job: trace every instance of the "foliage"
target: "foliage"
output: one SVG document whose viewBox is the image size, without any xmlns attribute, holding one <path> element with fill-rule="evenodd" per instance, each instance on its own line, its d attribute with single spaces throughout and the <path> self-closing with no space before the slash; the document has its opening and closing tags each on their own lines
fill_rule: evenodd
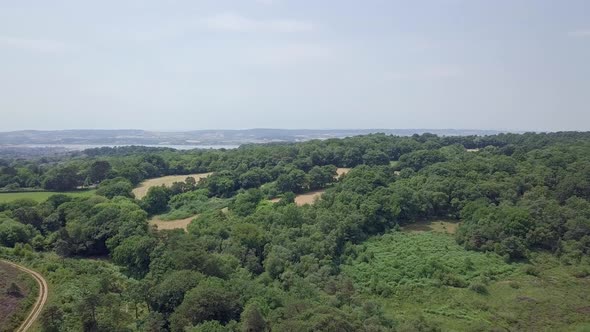
<svg viewBox="0 0 590 332">
<path fill-rule="evenodd" d="M 562 330 L 584 321 L 583 308 L 587 300 L 586 276 L 590 250 L 589 133 L 546 133 L 506 134 L 492 136 L 440 137 L 428 134 L 399 138 L 381 134 L 289 144 L 246 145 L 234 150 L 182 151 L 136 147 L 90 149 L 81 154 L 37 160 L 1 160 L 0 165 L 0 187 L 24 189 L 55 188 L 59 190 L 97 184 L 97 196 L 78 197 L 58 195 L 41 202 L 29 199 L 0 203 L 0 242 L 10 257 L 37 268 L 49 278 L 54 294 L 43 316 L 47 330 L 72 331 L 84 330 L 305 331 L 475 330 L 549 328 Z M 188 180 L 168 187 L 152 187 L 141 201 L 133 198 L 130 188 L 148 177 L 214 172 L 198 183 Z M 401 232 L 419 220 L 418 226 L 435 219 L 461 221 L 456 235 Z M 196 216 L 187 230 L 156 231 L 148 227 L 147 216 L 164 213 L 161 220 Z M 292 203 L 296 194 L 318 189 L 326 190 L 315 204 L 299 207 Z M 352 171 L 337 180 L 335 167 L 351 167 Z M 282 197 L 277 204 L 268 199 Z"/>
</svg>

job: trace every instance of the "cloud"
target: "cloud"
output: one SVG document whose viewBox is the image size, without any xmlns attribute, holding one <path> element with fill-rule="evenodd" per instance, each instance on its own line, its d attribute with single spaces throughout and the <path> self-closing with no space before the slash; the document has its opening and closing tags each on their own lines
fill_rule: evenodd
<svg viewBox="0 0 590 332">
<path fill-rule="evenodd" d="M 52 40 L 36 39 L 12 38 L 13 37 L 0 36 L 0 48 L 5 48 L 26 50 L 35 52 L 48 53 L 59 53 L 63 52 L 68 48 L 65 44 L 61 42 Z"/>
<path fill-rule="evenodd" d="M 314 30 L 315 28 L 314 24 L 308 22 L 290 19 L 272 19 L 266 20 L 256 19 L 252 19 L 233 13 L 223 13 L 210 17 L 206 18 L 203 20 L 206 27 L 212 30 L 229 31 L 252 31 L 275 32 L 305 32 Z"/>
<path fill-rule="evenodd" d="M 568 36 L 569 35 L 573 37 L 590 37 L 590 29 L 579 29 L 581 30 L 576 30 L 568 32 Z"/>
</svg>

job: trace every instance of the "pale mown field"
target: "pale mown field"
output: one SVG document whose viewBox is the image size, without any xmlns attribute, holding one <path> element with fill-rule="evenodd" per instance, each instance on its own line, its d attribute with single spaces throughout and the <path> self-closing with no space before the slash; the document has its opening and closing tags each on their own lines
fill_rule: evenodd
<svg viewBox="0 0 590 332">
<path fill-rule="evenodd" d="M 161 220 L 157 215 L 149 220 L 149 224 L 156 227 L 159 230 L 182 229 L 186 231 L 188 226 L 192 220 L 199 215 L 195 215 L 184 219 L 170 220 Z"/>
<path fill-rule="evenodd" d="M 167 176 L 145 180 L 136 188 L 132 190 L 136 198 L 139 199 L 143 198 L 147 193 L 150 188 L 156 186 L 171 186 L 175 182 L 184 182 L 187 177 L 193 177 L 197 183 L 201 179 L 206 178 L 213 173 L 200 173 L 196 174 L 182 175 L 177 175 Z"/>
</svg>

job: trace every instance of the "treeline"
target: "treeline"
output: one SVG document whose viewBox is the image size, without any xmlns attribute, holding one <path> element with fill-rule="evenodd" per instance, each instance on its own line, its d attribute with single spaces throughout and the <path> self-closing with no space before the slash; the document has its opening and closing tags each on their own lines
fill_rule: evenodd
<svg viewBox="0 0 590 332">
<path fill-rule="evenodd" d="M 270 174 L 277 173 L 271 169 L 276 166 L 289 165 L 307 172 L 314 166 L 333 165 L 339 167 L 354 167 L 361 164 L 374 165 L 386 164 L 390 160 L 398 160 L 401 155 L 418 150 L 436 150 L 441 147 L 457 144 L 469 149 L 475 149 L 494 146 L 502 149 L 505 154 L 518 155 L 543 146 L 585 139 L 585 133 L 565 132 L 561 133 L 538 134 L 530 133 L 521 135 L 513 134 L 503 134 L 492 136 L 439 137 L 431 134 L 416 135 L 409 137 L 398 137 L 379 134 L 343 139 L 316 140 L 303 143 L 261 145 L 246 145 L 234 150 L 203 150 L 181 151 L 165 148 L 152 148 L 139 146 L 89 149 L 81 153 L 72 153 L 71 157 L 41 158 L 36 160 L 0 159 L 0 190 L 17 190 L 21 188 L 35 188 L 62 191 L 72 190 L 84 186 L 95 185 L 108 178 L 123 177 L 136 184 L 147 178 L 173 174 L 186 174 L 225 170 L 230 171 L 244 169 L 249 170 L 257 167 Z"/>
<path fill-rule="evenodd" d="M 350 280 L 340 273 L 340 264 L 356 258 L 355 244 L 412 222 L 438 218 L 462 220 L 455 239 L 468 249 L 495 252 L 510 261 L 527 259 L 533 251 L 550 251 L 567 264 L 590 263 L 590 133 L 560 133 L 552 134 L 501 135 L 486 137 L 437 137 L 429 134 L 405 138 L 376 135 L 295 144 L 253 145 L 226 151 L 135 151 L 131 148 L 96 150 L 49 167 L 45 174 L 79 164 L 79 173 L 97 163 L 105 163 L 96 196 L 76 199 L 57 194 L 41 204 L 25 200 L 0 205 L 0 245 L 16 246 L 21 256 L 52 250 L 61 257 L 83 257 L 108 256 L 127 276 L 111 277 L 113 272 L 82 273 L 92 286 L 86 292 L 61 294 L 43 317 L 47 331 L 125 331 L 131 329 L 146 331 L 368 331 L 417 330 L 429 328 L 428 322 L 386 317 L 378 304 L 363 298 Z M 122 170 L 134 168 L 143 177 L 168 174 L 184 174 L 211 171 L 215 174 L 202 182 L 186 181 L 169 188 L 155 187 L 141 200 L 134 199 L 130 191 L 137 182 Z M 184 208 L 200 214 L 190 225 L 188 234 L 180 230 L 157 232 L 147 226 L 147 215 Z M 328 188 L 317 204 L 300 207 L 293 204 L 294 193 L 319 188 Z M 336 181 L 335 167 L 354 167 L 346 176 Z M 277 195 L 283 197 L 276 205 L 266 199 Z M 125 310 L 126 306 L 136 308 L 134 315 Z M 47 273 L 58 273 L 54 266 Z"/>
</svg>

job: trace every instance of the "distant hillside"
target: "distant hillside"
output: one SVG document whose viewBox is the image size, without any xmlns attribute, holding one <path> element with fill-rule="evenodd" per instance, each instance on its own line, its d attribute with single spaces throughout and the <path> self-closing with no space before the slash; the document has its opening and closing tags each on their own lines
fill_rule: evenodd
<svg viewBox="0 0 590 332">
<path fill-rule="evenodd" d="M 408 136 L 427 132 L 439 135 L 491 135 L 500 133 L 500 131 L 488 130 L 423 129 L 328 129 L 324 130 L 298 129 L 248 129 L 246 130 L 200 130 L 180 132 L 166 132 L 135 130 L 75 130 L 41 131 L 28 130 L 24 131 L 0 132 L 0 145 L 136 145 L 238 145 L 248 143 L 291 142 L 319 139 L 337 138 L 375 133 L 383 133 L 401 136 Z"/>
</svg>

